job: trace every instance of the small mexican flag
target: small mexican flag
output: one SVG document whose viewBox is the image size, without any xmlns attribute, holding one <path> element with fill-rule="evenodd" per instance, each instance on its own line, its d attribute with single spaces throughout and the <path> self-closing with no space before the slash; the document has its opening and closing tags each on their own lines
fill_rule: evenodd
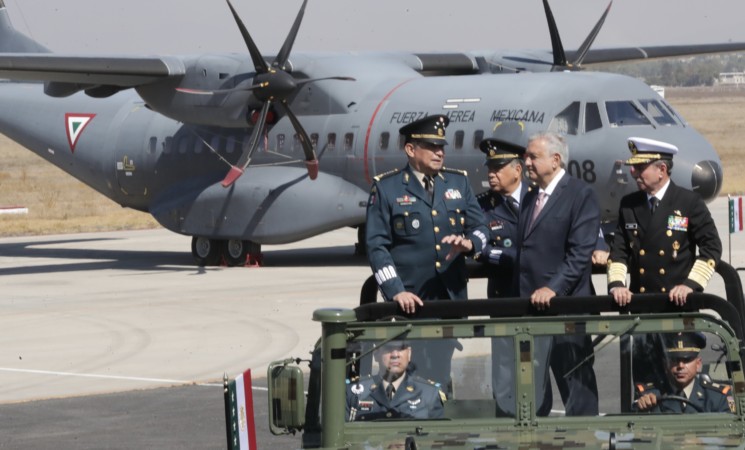
<svg viewBox="0 0 745 450">
<path fill-rule="evenodd" d="M 731 234 L 743 231 L 744 227 L 743 214 L 743 197 L 729 197 L 729 230 Z"/>
<path fill-rule="evenodd" d="M 250 369 L 239 375 L 233 380 L 228 382 L 227 375 L 224 377 L 225 413 L 228 450 L 257 450 L 253 403 L 252 394 L 251 373 Z"/>
</svg>

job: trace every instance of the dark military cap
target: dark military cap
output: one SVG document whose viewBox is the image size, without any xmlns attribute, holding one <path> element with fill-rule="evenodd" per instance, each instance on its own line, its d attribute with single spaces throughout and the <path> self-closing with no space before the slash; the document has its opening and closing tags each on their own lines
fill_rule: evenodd
<svg viewBox="0 0 745 450">
<path fill-rule="evenodd" d="M 624 163 L 628 165 L 646 164 L 658 160 L 672 160 L 674 155 L 678 153 L 678 149 L 675 145 L 664 142 L 646 138 L 634 137 L 628 138 L 628 146 L 633 156 Z"/>
<path fill-rule="evenodd" d="M 405 136 L 410 139 L 431 143 L 431 144 L 444 146 L 448 144 L 445 138 L 445 129 L 449 123 L 448 117 L 443 115 L 428 116 L 408 124 L 399 129 L 400 134 Z"/>
<path fill-rule="evenodd" d="M 497 139 L 488 138 L 481 141 L 479 145 L 481 151 L 485 153 L 486 157 L 485 165 L 492 166 L 502 166 L 515 159 L 521 158 L 525 151 L 524 147 Z"/>
<path fill-rule="evenodd" d="M 669 358 L 674 359 L 692 359 L 698 356 L 701 350 L 706 344 L 706 338 L 702 333 L 696 332 L 681 332 L 674 334 L 669 334 L 665 336 L 665 344 L 667 352 Z"/>
</svg>

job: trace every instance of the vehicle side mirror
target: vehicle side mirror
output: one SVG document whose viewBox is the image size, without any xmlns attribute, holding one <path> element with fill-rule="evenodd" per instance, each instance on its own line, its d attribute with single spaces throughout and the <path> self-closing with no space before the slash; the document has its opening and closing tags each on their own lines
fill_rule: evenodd
<svg viewBox="0 0 745 450">
<path fill-rule="evenodd" d="M 300 367 L 287 364 L 295 360 L 273 362 L 268 369 L 268 409 L 270 430 L 274 435 L 289 434 L 302 429 L 304 425 L 305 409 L 304 378 Z"/>
</svg>

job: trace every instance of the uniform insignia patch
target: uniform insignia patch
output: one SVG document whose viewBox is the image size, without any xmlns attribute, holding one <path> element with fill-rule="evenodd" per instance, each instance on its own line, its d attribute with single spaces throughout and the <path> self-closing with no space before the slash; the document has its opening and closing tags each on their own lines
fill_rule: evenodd
<svg viewBox="0 0 745 450">
<path fill-rule="evenodd" d="M 360 385 L 362 384 L 357 383 L 351 387 L 351 391 L 356 395 L 358 395 L 364 392 L 364 386 Z"/>
<path fill-rule="evenodd" d="M 504 248 L 505 247 L 510 247 L 512 246 L 512 242 L 511 239 L 508 238 L 503 241 Z"/>
<path fill-rule="evenodd" d="M 412 228 L 417 229 L 419 229 L 420 225 L 420 223 L 418 219 L 414 219 L 412 222 Z"/>
<path fill-rule="evenodd" d="M 676 216 L 669 216 L 668 219 L 668 227 L 667 225 L 668 230 L 683 231 L 687 231 L 688 227 L 688 217 Z"/>
<path fill-rule="evenodd" d="M 458 189 L 448 189 L 445 194 L 445 198 L 448 199 L 460 199 L 463 197 Z"/>
<path fill-rule="evenodd" d="M 450 223 L 451 226 L 455 226 L 456 222 L 455 224 L 455 219 L 453 218 L 451 218 L 449 219 Z"/>
<path fill-rule="evenodd" d="M 489 225 L 490 229 L 495 231 L 500 230 L 502 230 L 504 227 L 504 222 L 502 221 L 491 221 Z"/>
<path fill-rule="evenodd" d="M 373 409 L 374 405 L 374 401 L 368 400 L 362 401 L 362 400 L 358 402 L 358 404 L 360 411 L 370 411 Z"/>
<path fill-rule="evenodd" d="M 625 225 L 625 229 L 630 230 L 636 230 L 638 227 L 637 223 L 628 223 L 626 224 Z"/>
<path fill-rule="evenodd" d="M 407 386 L 406 389 L 408 392 L 412 392 L 414 391 L 414 387 L 412 386 Z"/>
<path fill-rule="evenodd" d="M 418 198 L 414 197 L 411 197 L 407 195 L 403 196 L 405 197 L 400 197 L 396 198 L 396 202 L 401 206 L 405 206 L 410 205 L 416 202 Z"/>
<path fill-rule="evenodd" d="M 414 400 L 408 400 L 406 401 L 410 404 L 408 405 L 414 406 L 418 405 L 421 401 L 421 399 L 416 399 Z"/>
</svg>

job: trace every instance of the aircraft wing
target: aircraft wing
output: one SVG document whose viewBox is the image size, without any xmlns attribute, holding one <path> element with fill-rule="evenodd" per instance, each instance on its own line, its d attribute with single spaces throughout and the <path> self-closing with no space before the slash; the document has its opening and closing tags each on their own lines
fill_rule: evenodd
<svg viewBox="0 0 745 450">
<path fill-rule="evenodd" d="M 590 49 L 584 59 L 583 64 L 633 61 L 647 59 L 686 56 L 693 56 L 705 54 L 745 51 L 745 42 L 737 42 L 735 43 L 725 43 L 686 45 L 635 47 L 600 49 Z M 567 51 L 567 58 L 571 60 L 574 59 L 576 51 Z"/>
<path fill-rule="evenodd" d="M 56 82 L 94 86 L 99 85 L 117 86 L 123 88 L 128 88 L 169 78 L 182 76 L 186 73 L 183 61 L 178 58 L 158 57 L 66 56 L 57 54 L 24 54 L 14 53 L 12 54 L 0 54 L 0 77 L 16 80 Z"/>
</svg>

